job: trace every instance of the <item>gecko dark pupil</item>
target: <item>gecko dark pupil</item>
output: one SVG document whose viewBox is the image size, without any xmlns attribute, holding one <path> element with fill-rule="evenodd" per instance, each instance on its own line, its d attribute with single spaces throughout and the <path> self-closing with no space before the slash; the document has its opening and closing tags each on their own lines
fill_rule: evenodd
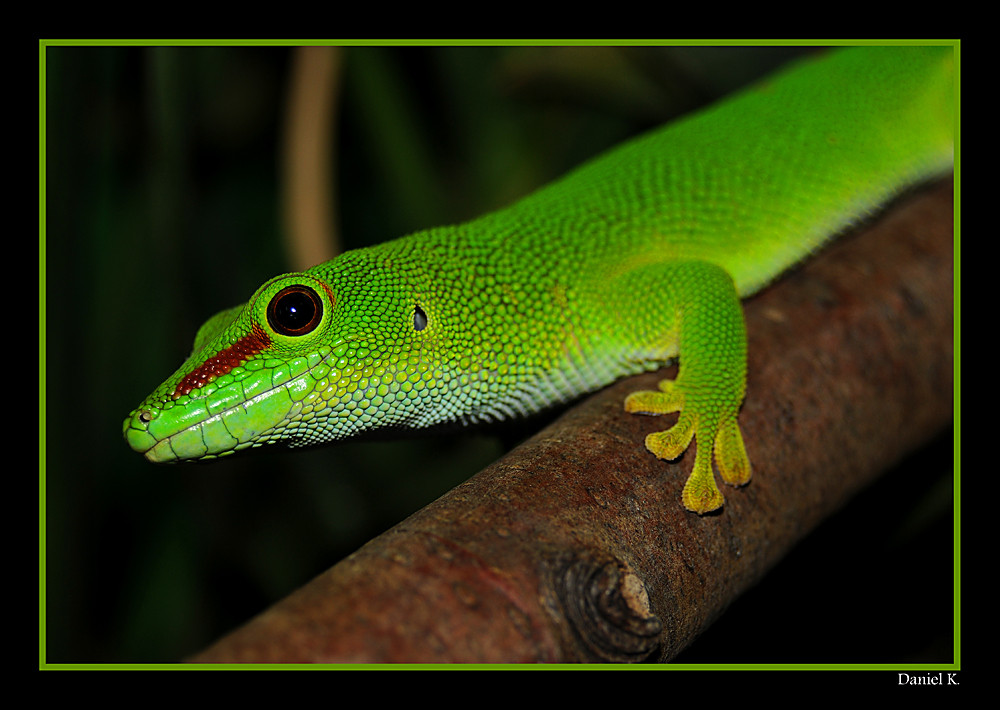
<svg viewBox="0 0 1000 710">
<path fill-rule="evenodd" d="M 314 330 L 322 319 L 322 303 L 318 295 L 310 288 L 300 285 L 294 285 L 281 290 L 273 297 L 268 306 L 267 315 L 268 321 L 273 330 L 280 334 L 290 336 L 299 336 L 307 334 Z"/>
</svg>

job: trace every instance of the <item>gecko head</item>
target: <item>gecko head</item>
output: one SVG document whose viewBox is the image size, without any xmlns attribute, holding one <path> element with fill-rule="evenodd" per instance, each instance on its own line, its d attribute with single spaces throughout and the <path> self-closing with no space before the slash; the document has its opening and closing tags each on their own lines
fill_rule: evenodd
<svg viewBox="0 0 1000 710">
<path fill-rule="evenodd" d="M 177 371 L 128 415 L 122 428 L 128 445 L 154 462 L 217 458 L 245 449 L 277 443 L 295 447 L 342 439 L 389 426 L 404 426 L 415 416 L 413 392 L 429 370 L 422 345 L 433 333 L 426 313 L 406 285 L 378 283 L 385 270 L 361 264 L 349 254 L 305 272 L 281 275 L 262 285 L 246 304 L 219 313 L 204 324 L 197 333 L 192 354 Z"/>
</svg>

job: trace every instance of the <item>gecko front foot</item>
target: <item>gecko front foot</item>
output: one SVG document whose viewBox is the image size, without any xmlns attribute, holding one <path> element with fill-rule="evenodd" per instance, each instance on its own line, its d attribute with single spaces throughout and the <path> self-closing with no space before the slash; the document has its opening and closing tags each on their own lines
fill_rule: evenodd
<svg viewBox="0 0 1000 710">
<path fill-rule="evenodd" d="M 694 467 L 683 489 L 682 500 L 687 509 L 698 514 L 704 514 L 719 509 L 724 503 L 724 497 L 717 487 L 712 470 L 713 451 L 716 464 L 724 481 L 733 486 L 745 485 L 751 479 L 751 468 L 734 411 L 720 414 L 718 402 L 685 402 L 685 390 L 679 381 L 664 380 L 659 383 L 660 391 L 642 391 L 631 394 L 625 399 L 625 410 L 630 413 L 659 414 L 681 411 L 677 424 L 667 430 L 653 433 L 646 437 L 645 444 L 648 450 L 662 460 L 675 460 L 686 450 L 693 439 L 697 439 Z"/>
</svg>

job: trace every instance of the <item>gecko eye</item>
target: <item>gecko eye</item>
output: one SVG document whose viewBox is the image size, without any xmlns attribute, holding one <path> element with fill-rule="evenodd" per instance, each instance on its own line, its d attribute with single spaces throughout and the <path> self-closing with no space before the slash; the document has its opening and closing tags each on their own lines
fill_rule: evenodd
<svg viewBox="0 0 1000 710">
<path fill-rule="evenodd" d="M 308 287 L 301 285 L 293 285 L 280 290 L 270 301 L 267 308 L 267 320 L 273 330 L 280 334 L 288 336 L 301 336 L 312 332 L 322 320 L 323 304 L 317 293 Z"/>
<path fill-rule="evenodd" d="M 419 305 L 415 305 L 415 309 L 413 322 L 415 331 L 421 331 L 427 326 L 428 320 L 426 313 L 421 309 Z"/>
</svg>

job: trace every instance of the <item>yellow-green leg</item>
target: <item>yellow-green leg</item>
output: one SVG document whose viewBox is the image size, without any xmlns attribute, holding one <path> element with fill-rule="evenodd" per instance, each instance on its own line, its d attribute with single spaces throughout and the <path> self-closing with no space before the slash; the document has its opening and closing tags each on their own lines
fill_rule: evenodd
<svg viewBox="0 0 1000 710">
<path fill-rule="evenodd" d="M 626 412 L 657 414 L 681 412 L 677 423 L 670 429 L 648 435 L 645 442 L 647 448 L 660 459 L 675 460 L 696 440 L 694 468 L 683 490 L 682 499 L 686 509 L 702 514 L 718 509 L 725 501 L 715 482 L 712 466 L 713 455 L 722 479 L 730 485 L 744 485 L 751 479 L 751 468 L 737 421 L 737 414 L 745 392 L 746 368 L 746 339 L 741 306 L 731 280 L 721 268 L 701 262 L 686 262 L 662 266 L 668 300 L 661 312 L 666 332 L 675 334 L 680 361 L 678 378 L 659 382 L 659 390 L 632 393 L 625 401 Z"/>
</svg>

